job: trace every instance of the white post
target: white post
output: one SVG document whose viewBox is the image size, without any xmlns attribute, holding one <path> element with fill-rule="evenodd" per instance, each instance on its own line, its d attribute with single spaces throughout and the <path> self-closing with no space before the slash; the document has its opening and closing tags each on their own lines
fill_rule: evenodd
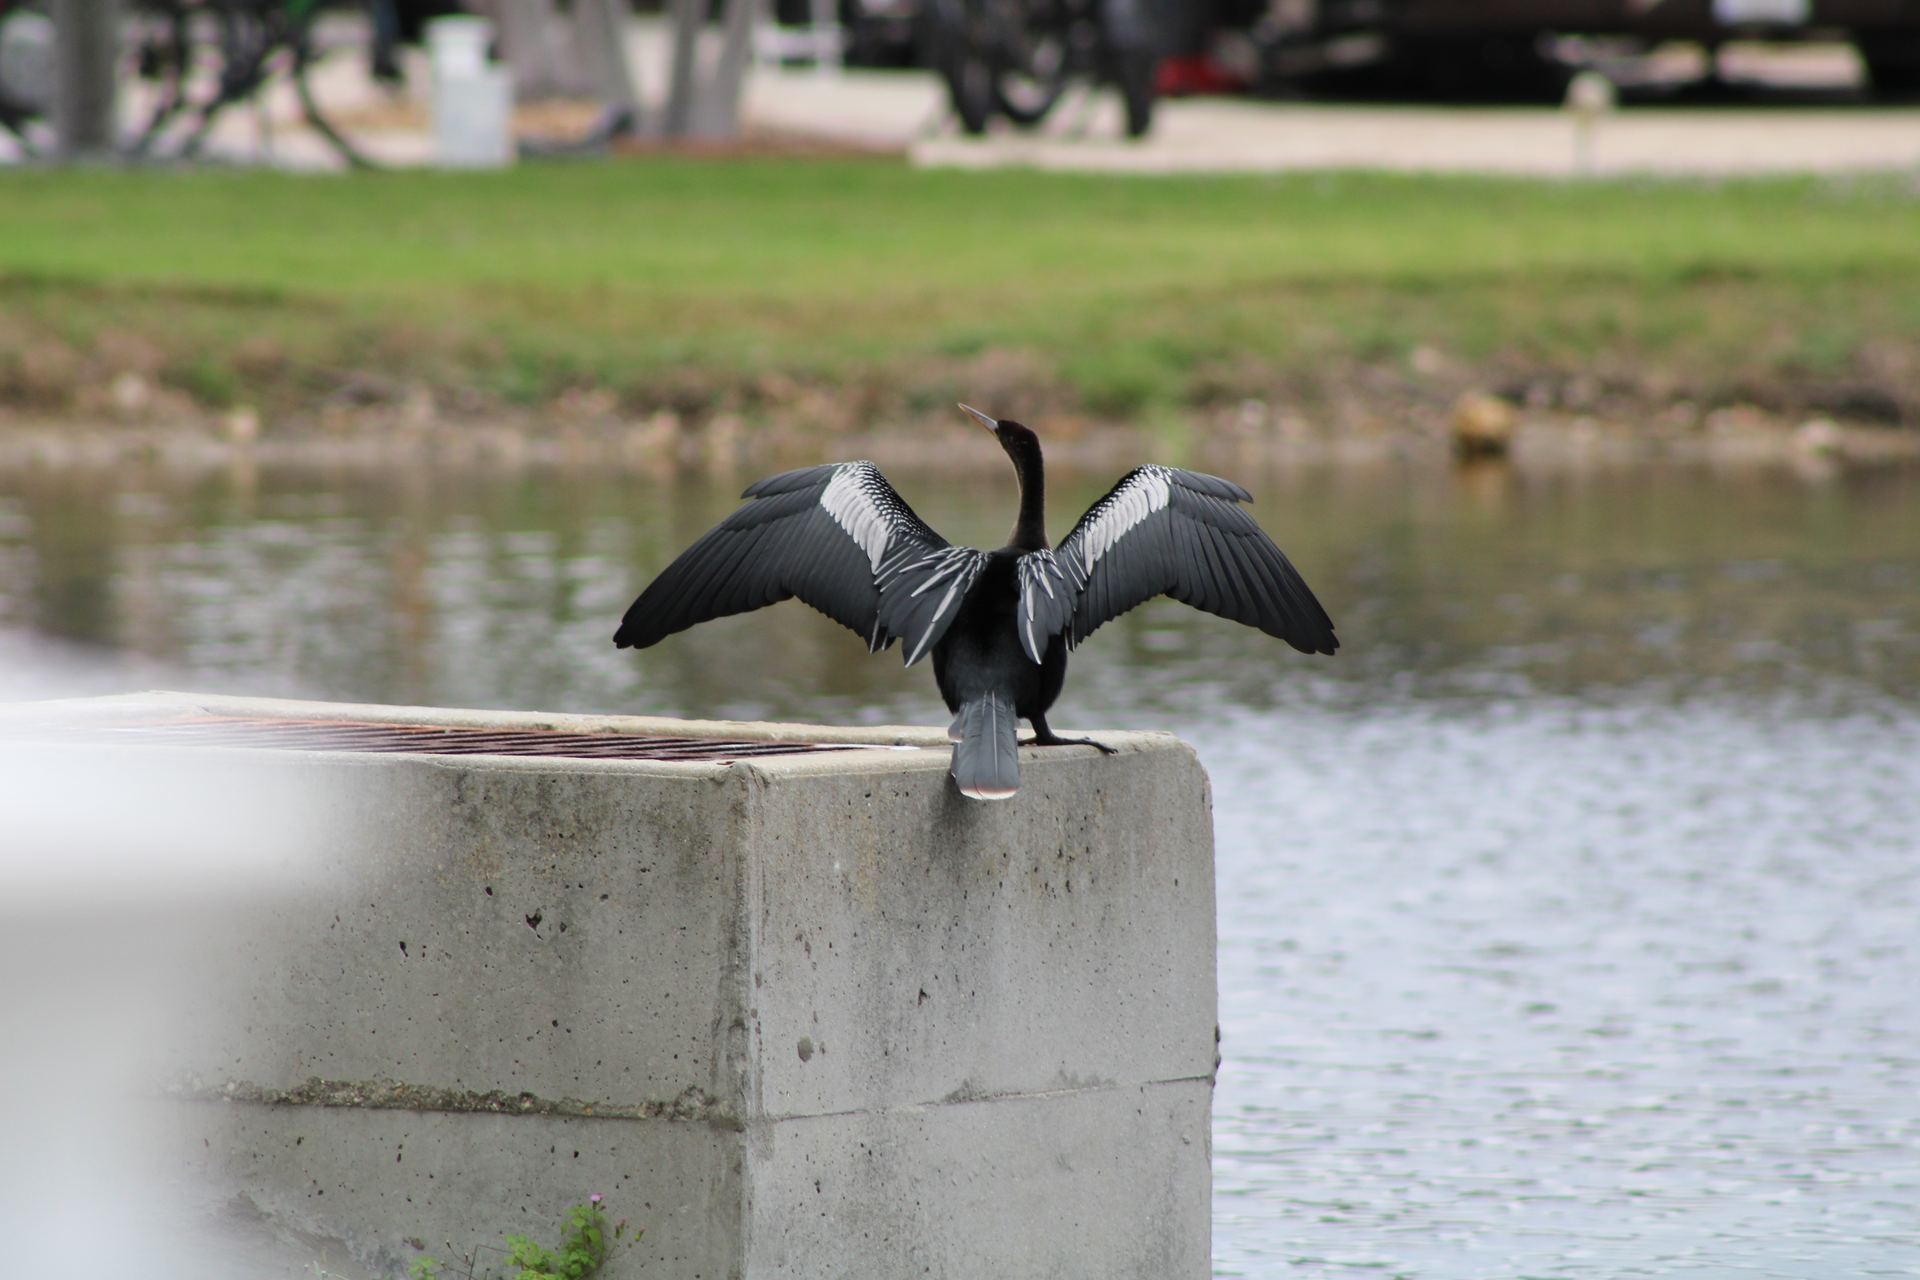
<svg viewBox="0 0 1920 1280">
<path fill-rule="evenodd" d="M 1595 138 L 1599 119 L 1614 108 L 1616 101 L 1616 88 L 1607 77 L 1597 71 L 1587 70 L 1576 75 L 1569 85 L 1565 105 L 1574 122 L 1574 142 L 1573 169 L 1576 176 L 1590 177 L 1596 169 Z"/>
<path fill-rule="evenodd" d="M 509 165 L 515 152 L 511 126 L 513 83 L 506 69 L 488 61 L 487 51 L 492 25 L 482 18 L 457 16 L 434 19 L 427 27 L 432 82 L 431 113 L 436 164 L 449 168 L 497 168 Z"/>
</svg>

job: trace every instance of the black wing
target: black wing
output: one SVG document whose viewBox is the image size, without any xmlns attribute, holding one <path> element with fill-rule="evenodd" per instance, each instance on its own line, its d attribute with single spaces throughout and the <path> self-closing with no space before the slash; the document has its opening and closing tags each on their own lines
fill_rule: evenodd
<svg viewBox="0 0 1920 1280">
<path fill-rule="evenodd" d="M 1338 646 L 1331 620 L 1285 555 L 1238 504 L 1252 499 L 1242 487 L 1214 476 L 1150 465 L 1132 471 L 1091 507 L 1053 553 L 1035 553 L 1021 558 L 1023 643 L 1036 652 L 1028 636 L 1062 635 L 1076 645 L 1103 624 L 1160 594 L 1273 635 L 1303 652 L 1332 654 Z"/>
<path fill-rule="evenodd" d="M 630 606 L 614 639 L 617 646 L 643 648 L 698 623 L 796 597 L 860 635 L 874 651 L 902 636 L 910 637 L 909 663 L 943 633 L 955 611 L 947 589 L 960 579 L 959 597 L 979 568 L 966 569 L 966 549 L 952 547 L 920 519 L 871 462 L 859 461 L 796 470 L 756 482 L 742 496 L 751 500 L 677 557 Z"/>
</svg>

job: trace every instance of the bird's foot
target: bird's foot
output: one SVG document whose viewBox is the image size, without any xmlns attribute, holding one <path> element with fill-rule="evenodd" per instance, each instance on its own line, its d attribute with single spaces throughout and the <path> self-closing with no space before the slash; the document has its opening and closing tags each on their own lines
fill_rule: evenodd
<svg viewBox="0 0 1920 1280">
<path fill-rule="evenodd" d="M 1082 738 L 1066 738 L 1048 732 L 1036 734 L 1029 745 L 1040 746 L 1084 745 L 1093 747 L 1107 755 L 1117 754 L 1119 749 L 1092 739 Z"/>
</svg>

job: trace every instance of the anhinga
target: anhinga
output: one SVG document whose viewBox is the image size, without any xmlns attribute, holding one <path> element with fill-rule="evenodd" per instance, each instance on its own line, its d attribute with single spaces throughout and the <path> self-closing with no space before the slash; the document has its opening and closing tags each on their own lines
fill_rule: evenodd
<svg viewBox="0 0 1920 1280">
<path fill-rule="evenodd" d="M 630 606 L 614 639 L 617 646 L 643 648 L 697 623 L 796 597 L 861 635 L 875 652 L 901 640 L 907 666 L 931 652 L 939 690 L 954 713 L 952 775 L 963 794 L 978 799 L 1006 799 L 1018 790 L 1017 718 L 1030 720 L 1038 745 L 1105 745 L 1055 735 L 1045 719 L 1063 685 L 1068 651 L 1106 622 L 1160 594 L 1274 635 L 1302 652 L 1332 654 L 1338 645 L 1330 619 L 1284 554 L 1237 504 L 1252 501 L 1247 491 L 1227 480 L 1165 466 L 1136 467 L 1086 512 L 1056 550 L 1045 536 L 1043 454 L 1031 429 L 959 406 L 997 437 L 1013 462 L 1022 497 L 1008 545 L 992 552 L 953 546 L 920 519 L 870 461 L 829 464 L 780 474 L 746 488 L 747 503 L 674 560 Z"/>
</svg>

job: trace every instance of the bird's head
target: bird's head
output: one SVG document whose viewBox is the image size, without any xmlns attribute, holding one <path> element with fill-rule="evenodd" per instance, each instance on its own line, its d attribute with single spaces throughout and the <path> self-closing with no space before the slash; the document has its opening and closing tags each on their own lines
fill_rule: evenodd
<svg viewBox="0 0 1920 1280">
<path fill-rule="evenodd" d="M 963 403 L 960 408 L 984 428 L 993 433 L 1010 458 L 1020 486 L 1021 498 L 1020 512 L 1009 538 L 1009 546 L 1028 550 L 1045 549 L 1048 545 L 1044 517 L 1044 481 L 1042 455 L 1038 439 L 1034 432 L 1021 424 L 1008 420 L 997 420 Z"/>
<path fill-rule="evenodd" d="M 1010 420 L 998 420 L 962 403 L 959 408 L 985 429 L 993 434 L 1018 467 L 1022 467 L 1039 454 L 1038 438 L 1035 433 L 1020 423 Z"/>
</svg>

